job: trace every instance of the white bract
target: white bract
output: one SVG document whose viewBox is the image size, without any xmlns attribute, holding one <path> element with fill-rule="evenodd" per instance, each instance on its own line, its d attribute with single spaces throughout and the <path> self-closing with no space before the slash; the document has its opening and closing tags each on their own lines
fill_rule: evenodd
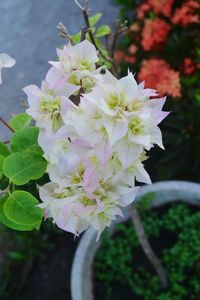
<svg viewBox="0 0 200 300">
<path fill-rule="evenodd" d="M 32 85 L 24 89 L 28 97 L 29 107 L 27 111 L 35 120 L 40 130 L 39 135 L 39 144 L 42 148 L 48 164 L 47 172 L 51 181 L 40 188 L 40 195 L 42 202 L 40 206 L 44 211 L 44 218 L 52 218 L 54 223 L 61 228 L 77 235 L 92 225 L 100 234 L 118 215 L 122 215 L 122 207 L 126 206 L 133 202 L 138 188 L 136 182 L 151 183 L 150 178 L 143 165 L 143 161 L 147 159 L 146 153 L 156 144 L 163 148 L 161 131 L 157 125 L 168 115 L 161 110 L 165 102 L 165 98 L 150 99 L 158 95 L 155 90 L 144 88 L 144 82 L 138 85 L 132 73 L 120 79 L 115 78 L 109 71 L 101 73 L 101 69 L 96 67 L 98 60 L 98 54 L 93 45 L 86 40 L 74 46 L 68 44 L 62 49 L 57 50 L 58 56 L 58 61 L 50 62 L 52 66 L 42 84 L 41 89 Z"/>
<path fill-rule="evenodd" d="M 14 59 L 7 54 L 5 53 L 0 53 L 0 84 L 2 84 L 2 77 L 1 72 L 2 74 L 1 70 L 4 68 L 10 68 L 14 66 L 16 61 L 14 60 L 16 59 Z"/>
</svg>

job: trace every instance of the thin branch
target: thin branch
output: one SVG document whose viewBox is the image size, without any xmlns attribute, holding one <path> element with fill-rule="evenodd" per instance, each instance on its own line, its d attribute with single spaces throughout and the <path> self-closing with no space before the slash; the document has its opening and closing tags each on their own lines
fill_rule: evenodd
<svg viewBox="0 0 200 300">
<path fill-rule="evenodd" d="M 64 38 L 71 41 L 72 42 L 73 42 L 72 39 L 71 35 L 69 34 L 67 29 L 62 22 L 59 22 L 57 26 L 58 32 L 60 37 Z"/>
<path fill-rule="evenodd" d="M 86 34 L 88 31 L 86 27 L 83 27 L 81 31 L 81 41 L 85 40 L 86 36 Z"/>
<path fill-rule="evenodd" d="M 11 142 L 8 140 L 3 142 L 5 144 L 9 144 Z"/>
<path fill-rule="evenodd" d="M 162 265 L 161 261 L 159 260 L 151 247 L 150 242 L 149 244 L 148 238 L 144 230 L 139 213 L 137 209 L 133 205 L 131 209 L 131 218 L 134 225 L 135 230 L 141 246 L 145 254 L 154 268 L 160 280 L 162 288 L 165 289 L 167 288 L 168 284 L 166 273 L 163 266 Z"/>
<path fill-rule="evenodd" d="M 79 0 L 74 0 L 74 1 L 78 7 L 82 10 L 85 8 L 77 1 Z"/>
<path fill-rule="evenodd" d="M 14 132 L 13 128 L 1 117 L 0 116 L 0 121 L 12 132 Z"/>
<path fill-rule="evenodd" d="M 110 54 L 113 59 L 114 55 L 114 54 L 116 47 L 118 39 L 120 36 L 121 35 L 127 33 L 128 27 L 127 29 L 126 23 L 122 24 L 118 21 L 117 20 L 116 28 L 113 36 L 113 40 L 112 42 Z"/>
</svg>

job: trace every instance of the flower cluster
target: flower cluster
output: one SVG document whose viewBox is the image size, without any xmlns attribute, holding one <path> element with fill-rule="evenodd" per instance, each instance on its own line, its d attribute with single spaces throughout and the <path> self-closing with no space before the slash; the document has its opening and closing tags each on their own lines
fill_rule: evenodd
<svg viewBox="0 0 200 300">
<path fill-rule="evenodd" d="M 200 3 L 197 2 L 193 0 L 188 0 L 190 1 L 186 1 L 181 7 L 176 9 L 174 15 L 172 19 L 172 23 L 175 24 L 179 24 L 183 26 L 183 27 L 187 27 L 190 24 L 195 23 L 199 24 L 200 20 L 199 14 L 198 11 L 200 8 Z"/>
<path fill-rule="evenodd" d="M 94 227 L 100 234 L 118 215 L 122 215 L 122 207 L 126 206 L 134 200 L 137 191 L 136 182 L 150 183 L 151 181 L 148 174 L 144 168 L 143 161 L 147 159 L 146 152 L 156 144 L 163 148 L 161 132 L 158 125 L 167 115 L 162 109 L 165 102 L 165 97 L 151 101 L 150 98 L 157 95 L 155 90 L 144 88 L 144 82 L 138 85 L 132 73 L 120 79 L 115 78 L 108 70 L 95 67 L 98 60 L 98 54 L 94 46 L 89 41 L 85 40 L 74 46 L 70 44 L 57 51 L 58 61 L 50 62 L 52 66 L 40 88 L 34 85 L 28 86 L 24 90 L 28 97 L 29 107 L 27 111 L 34 119 L 39 129 L 39 144 L 43 150 L 45 157 L 48 162 L 48 171 L 50 182 L 39 188 L 42 202 L 39 207 L 43 208 L 45 218 L 52 218 L 54 223 L 62 229 L 78 235 L 90 226 Z"/>
<path fill-rule="evenodd" d="M 171 13 L 173 2 L 174 4 L 174 0 L 161 0 L 163 1 L 157 0 L 147 0 L 147 1 L 141 4 L 137 9 L 137 15 L 138 19 L 143 19 L 147 12 L 148 13 L 151 9 L 157 14 L 159 14 L 160 13 L 167 17 L 169 17 Z"/>
<path fill-rule="evenodd" d="M 136 12 L 136 17 L 134 14 L 134 23 L 130 25 L 129 36 L 130 40 L 125 50 L 118 50 L 115 55 L 118 62 L 132 63 L 134 72 L 137 72 L 139 80 L 144 80 L 150 86 L 158 90 L 160 96 L 169 95 L 175 98 L 182 96 L 183 92 L 181 85 L 181 75 L 189 75 L 194 74 L 198 69 L 199 62 L 195 54 L 199 47 L 199 13 L 200 5 L 197 0 L 184 0 L 180 1 L 174 0 L 165 0 L 161 1 L 155 0 L 146 0 L 135 6 Z"/>
<path fill-rule="evenodd" d="M 163 46 L 166 41 L 168 37 L 168 35 L 172 27 L 163 20 L 159 18 L 157 18 L 153 20 L 149 19 L 145 20 L 144 27 L 142 31 L 142 39 L 141 43 L 145 51 L 149 50 L 158 48 L 161 46 Z"/>
<path fill-rule="evenodd" d="M 179 78 L 179 72 L 175 71 L 174 70 L 170 68 L 169 64 L 165 61 L 161 59 L 152 58 L 148 60 L 142 62 L 142 67 L 138 75 L 138 79 L 141 81 L 145 80 L 146 84 L 148 87 L 152 86 L 156 88 L 160 94 L 167 94 L 172 96 L 173 97 L 180 97 L 181 94 L 180 91 L 181 88 Z M 159 81 L 158 78 L 158 73 L 159 75 Z"/>
</svg>

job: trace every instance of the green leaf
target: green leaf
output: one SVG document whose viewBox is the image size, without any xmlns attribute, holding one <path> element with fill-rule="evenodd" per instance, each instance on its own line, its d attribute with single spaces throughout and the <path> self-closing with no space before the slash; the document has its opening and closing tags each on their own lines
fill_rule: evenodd
<svg viewBox="0 0 200 300">
<path fill-rule="evenodd" d="M 94 15 L 90 17 L 89 16 L 89 20 L 90 26 L 94 26 L 100 19 L 102 16 L 102 14 L 100 13 L 98 13 Z"/>
<path fill-rule="evenodd" d="M 20 130 L 14 133 L 11 137 L 10 141 L 11 145 L 11 149 L 15 152 L 19 152 L 22 151 L 32 145 L 37 144 L 38 138 L 39 129 L 36 127 L 29 127 Z"/>
<path fill-rule="evenodd" d="M 42 221 L 42 209 L 38 207 L 35 206 L 39 204 L 39 201 L 33 196 L 29 193 L 25 191 L 16 191 L 10 196 L 9 196 L 4 205 L 4 212 L 6 217 L 13 222 L 24 227 L 25 228 L 39 229 L 40 225 Z"/>
<path fill-rule="evenodd" d="M 1 191 L 5 190 L 8 186 L 9 185 L 9 181 L 8 178 L 4 177 L 6 176 L 1 176 L 3 177 L 0 177 L 0 189 Z"/>
<path fill-rule="evenodd" d="M 10 154 L 10 152 L 8 148 L 4 143 L 0 142 L 0 154 L 5 157 L 9 156 Z"/>
<path fill-rule="evenodd" d="M 5 226 L 11 229 L 21 231 L 29 231 L 33 230 L 33 228 L 31 225 L 30 227 L 28 226 L 25 227 L 25 226 L 17 224 L 6 217 L 8 216 L 5 215 L 4 208 L 5 202 L 6 202 L 8 198 L 6 195 L 4 198 L 0 199 L 0 222 Z"/>
<path fill-rule="evenodd" d="M 81 31 L 76 34 L 71 36 L 72 38 L 73 43 L 77 44 L 78 43 L 80 42 L 81 38 Z"/>
<path fill-rule="evenodd" d="M 111 28 L 107 25 L 103 25 L 98 28 L 96 33 L 95 36 L 99 38 L 100 37 L 104 37 L 102 36 L 109 35 L 111 32 Z"/>
<path fill-rule="evenodd" d="M 2 178 L 3 174 L 2 168 L 4 160 L 4 158 L 1 154 L 0 156 L 0 178 Z"/>
<path fill-rule="evenodd" d="M 197 54 L 200 58 L 200 48 L 197 48 L 196 50 L 197 52 Z"/>
<path fill-rule="evenodd" d="M 40 154 L 33 152 L 29 149 L 26 150 L 21 153 L 15 153 L 11 155 L 4 160 L 3 167 L 3 171 L 6 177 L 8 177 L 10 181 L 11 182 L 17 185 L 23 185 L 27 183 L 31 180 L 36 180 L 42 177 L 46 170 L 47 164 L 45 160 Z"/>
<path fill-rule="evenodd" d="M 15 130 L 13 131 L 18 131 L 29 126 L 31 122 L 32 118 L 31 116 L 30 116 L 26 113 L 21 113 L 16 115 L 10 120 L 9 125 Z"/>
</svg>

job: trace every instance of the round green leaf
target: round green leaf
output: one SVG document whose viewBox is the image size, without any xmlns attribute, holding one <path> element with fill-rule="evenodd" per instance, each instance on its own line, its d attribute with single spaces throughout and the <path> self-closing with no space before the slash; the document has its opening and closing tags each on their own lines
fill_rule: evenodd
<svg viewBox="0 0 200 300">
<path fill-rule="evenodd" d="M 19 225 L 25 226 L 29 226 L 27 228 L 37 229 L 39 228 L 42 221 L 42 212 L 41 208 L 35 206 L 39 204 L 39 201 L 33 196 L 29 193 L 24 191 L 16 191 L 10 196 L 9 196 L 4 205 L 4 212 L 6 217 L 13 222 Z"/>
<path fill-rule="evenodd" d="M 3 197 L 5 198 L 0 199 L 0 222 L 5 226 L 11 229 L 21 231 L 30 231 L 34 229 L 32 226 L 26 226 L 17 224 L 12 221 L 6 217 L 6 216 L 4 212 L 4 207 L 6 200 L 7 202 L 8 197 Z"/>
<path fill-rule="evenodd" d="M 29 126 L 31 122 L 32 118 L 31 116 L 26 113 L 21 113 L 16 115 L 10 120 L 9 125 L 15 130 L 13 131 L 18 131 L 24 128 Z"/>
<path fill-rule="evenodd" d="M 111 28 L 107 25 L 104 25 L 100 26 L 97 30 L 96 35 L 95 33 L 96 37 L 101 37 L 107 35 L 109 35 L 111 32 Z"/>
<path fill-rule="evenodd" d="M 11 145 L 11 149 L 15 152 L 19 152 L 24 150 L 30 146 L 36 144 L 37 144 L 38 138 L 39 129 L 36 127 L 27 127 L 29 128 L 24 128 L 14 133 L 11 137 L 10 141 Z"/>
<path fill-rule="evenodd" d="M 0 157 L 0 179 L 3 175 L 2 166 L 3 166 L 4 158 L 1 154 Z"/>
<path fill-rule="evenodd" d="M 5 176 L 9 178 L 10 182 L 12 182 L 17 185 L 23 185 L 27 183 L 31 180 L 36 180 L 42 177 L 46 170 L 47 164 L 45 160 L 40 154 L 36 152 L 32 152 L 31 150 L 26 150 L 20 153 L 15 153 L 11 155 L 4 160 L 3 167 L 3 172 Z"/>
<path fill-rule="evenodd" d="M 10 152 L 6 145 L 4 143 L 0 142 L 0 155 L 4 156 L 5 157 L 9 156 L 10 154 Z"/>
</svg>

